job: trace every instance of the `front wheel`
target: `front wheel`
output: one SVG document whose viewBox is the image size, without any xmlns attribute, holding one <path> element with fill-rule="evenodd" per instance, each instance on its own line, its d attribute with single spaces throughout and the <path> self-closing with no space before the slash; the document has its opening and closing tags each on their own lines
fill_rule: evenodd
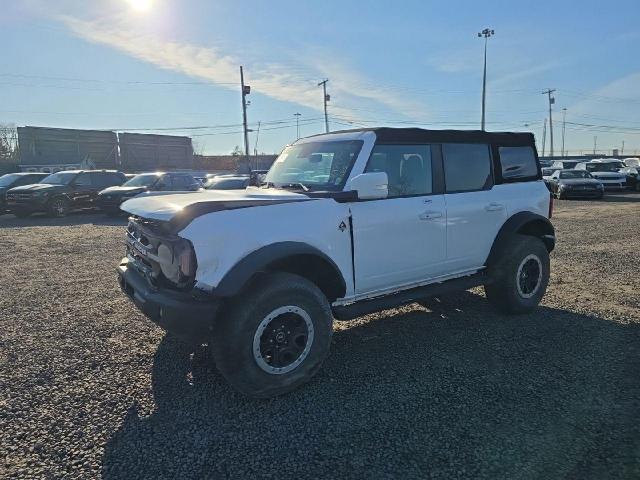
<svg viewBox="0 0 640 480">
<path fill-rule="evenodd" d="M 231 385 L 246 395 L 258 398 L 268 398 L 286 393 L 307 382 L 317 372 L 328 353 L 331 339 L 333 318 L 328 300 L 316 285 L 302 277 L 286 273 L 276 273 L 261 276 L 242 294 L 230 304 L 216 321 L 211 346 L 216 366 Z"/>
<path fill-rule="evenodd" d="M 49 203 L 48 210 L 50 216 L 55 217 L 63 217 L 67 215 L 69 210 L 69 202 L 65 198 L 60 197 L 52 199 Z"/>
<path fill-rule="evenodd" d="M 550 273 L 550 263 L 549 254 L 543 242 L 539 238 L 523 235 L 515 235 L 513 241 L 505 250 L 502 257 L 493 266 L 489 266 L 489 275 L 492 281 L 484 287 L 487 298 L 492 304 L 505 313 L 518 314 L 530 312 L 539 304 L 546 291 Z"/>
</svg>

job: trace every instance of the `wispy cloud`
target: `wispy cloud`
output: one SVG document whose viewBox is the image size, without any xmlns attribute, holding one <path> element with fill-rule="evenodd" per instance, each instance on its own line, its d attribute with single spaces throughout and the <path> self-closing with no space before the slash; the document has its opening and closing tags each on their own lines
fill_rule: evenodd
<svg viewBox="0 0 640 480">
<path fill-rule="evenodd" d="M 186 42 L 166 40 L 150 32 L 142 30 L 125 17 L 111 16 L 106 19 L 88 19 L 64 13 L 57 13 L 52 16 L 76 36 L 90 42 L 106 45 L 160 68 L 180 73 L 231 89 L 237 89 L 239 65 L 244 64 L 248 67 L 250 84 L 253 90 L 274 99 L 289 102 L 317 110 L 322 109 L 317 83 L 288 71 L 296 71 L 296 66 L 284 63 L 258 63 L 246 58 L 241 59 L 232 53 L 215 46 L 202 46 Z M 340 106 L 332 106 L 332 112 L 341 115 L 351 115 L 350 106 L 366 101 L 405 116 L 416 114 L 425 115 L 424 108 L 417 109 L 415 103 L 397 95 L 372 86 L 374 82 L 349 68 L 338 65 L 342 62 L 336 58 L 316 59 L 306 60 L 306 66 L 310 74 L 318 79 L 329 77 L 332 97 L 340 99 Z"/>
</svg>

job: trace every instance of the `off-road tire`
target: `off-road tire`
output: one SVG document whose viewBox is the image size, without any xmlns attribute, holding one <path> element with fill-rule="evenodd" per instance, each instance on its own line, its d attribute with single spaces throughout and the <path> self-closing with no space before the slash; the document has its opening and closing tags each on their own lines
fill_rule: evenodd
<svg viewBox="0 0 640 480">
<path fill-rule="evenodd" d="M 328 300 L 317 286 L 303 277 L 287 273 L 262 274 L 223 309 L 214 324 L 213 337 L 210 343 L 215 364 L 221 373 L 232 386 L 246 395 L 257 398 L 267 398 L 277 396 L 291 391 L 310 380 L 319 369 L 328 353 L 332 334 L 333 318 Z M 258 331 L 267 336 L 270 330 L 258 330 L 267 322 L 276 322 L 278 316 L 273 320 L 268 320 L 273 313 L 285 307 L 292 307 L 308 314 L 312 328 L 305 327 L 308 334 L 307 341 L 311 339 L 310 347 L 305 356 L 301 354 L 297 359 L 304 358 L 292 369 L 283 373 L 268 372 L 263 368 L 271 368 L 266 363 L 258 364 L 264 357 L 255 352 L 262 350 L 262 344 L 256 348 L 256 339 L 265 338 Z M 284 312 L 282 316 L 291 314 Z"/>
<path fill-rule="evenodd" d="M 69 212 L 69 201 L 62 197 L 57 197 L 49 201 L 48 207 L 48 214 L 52 217 L 58 217 L 56 218 L 65 217 Z"/>
<path fill-rule="evenodd" d="M 543 242 L 538 238 L 531 236 L 517 234 L 494 265 L 488 266 L 488 273 L 491 280 L 484 288 L 487 299 L 497 308 L 504 313 L 519 314 L 530 312 L 537 307 L 545 293 L 548 285 L 550 270 L 549 254 Z M 528 288 L 527 280 L 534 277 L 538 278 L 535 288 Z M 537 267 L 540 271 L 539 278 L 537 272 L 530 276 L 526 273 L 531 269 L 535 272 Z"/>
</svg>

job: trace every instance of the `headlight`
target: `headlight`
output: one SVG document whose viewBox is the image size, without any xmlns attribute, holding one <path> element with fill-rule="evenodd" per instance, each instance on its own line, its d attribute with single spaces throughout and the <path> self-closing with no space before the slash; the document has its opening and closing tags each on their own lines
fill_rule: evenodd
<svg viewBox="0 0 640 480">
<path fill-rule="evenodd" d="M 172 247 L 165 244 L 160 244 L 157 249 L 160 267 L 164 276 L 172 282 L 177 284 L 193 278 L 196 272 L 197 264 L 194 252 L 190 242 L 186 240 L 182 240 Z"/>
</svg>

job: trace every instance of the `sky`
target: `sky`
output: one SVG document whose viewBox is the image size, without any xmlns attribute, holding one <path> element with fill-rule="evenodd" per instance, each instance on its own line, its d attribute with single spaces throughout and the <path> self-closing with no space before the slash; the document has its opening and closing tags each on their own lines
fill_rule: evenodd
<svg viewBox="0 0 640 480">
<path fill-rule="evenodd" d="M 252 87 L 248 109 L 251 151 L 274 153 L 296 138 L 296 113 L 300 113 L 300 136 L 324 132 L 322 80 L 328 79 L 330 130 L 378 126 L 478 129 L 480 125 L 484 39 L 476 34 L 487 26 L 496 32 L 488 41 L 486 129 L 492 131 L 533 131 L 542 154 L 542 136 L 549 105 L 543 89 L 556 89 L 553 110 L 554 153 L 561 152 L 563 117 L 566 113 L 565 148 L 570 154 L 590 153 L 595 146 L 600 153 L 624 146 L 624 154 L 640 153 L 640 3 L 636 1 L 517 1 L 383 1 L 327 0 L 312 2 L 297 0 L 55 0 L 0 0 L 0 40 L 5 46 L 0 64 L 0 123 L 189 135 L 198 153 L 224 154 L 243 144 L 239 66 L 244 65 L 246 83 Z M 544 151 L 549 154 L 550 142 L 548 127 Z"/>
</svg>

